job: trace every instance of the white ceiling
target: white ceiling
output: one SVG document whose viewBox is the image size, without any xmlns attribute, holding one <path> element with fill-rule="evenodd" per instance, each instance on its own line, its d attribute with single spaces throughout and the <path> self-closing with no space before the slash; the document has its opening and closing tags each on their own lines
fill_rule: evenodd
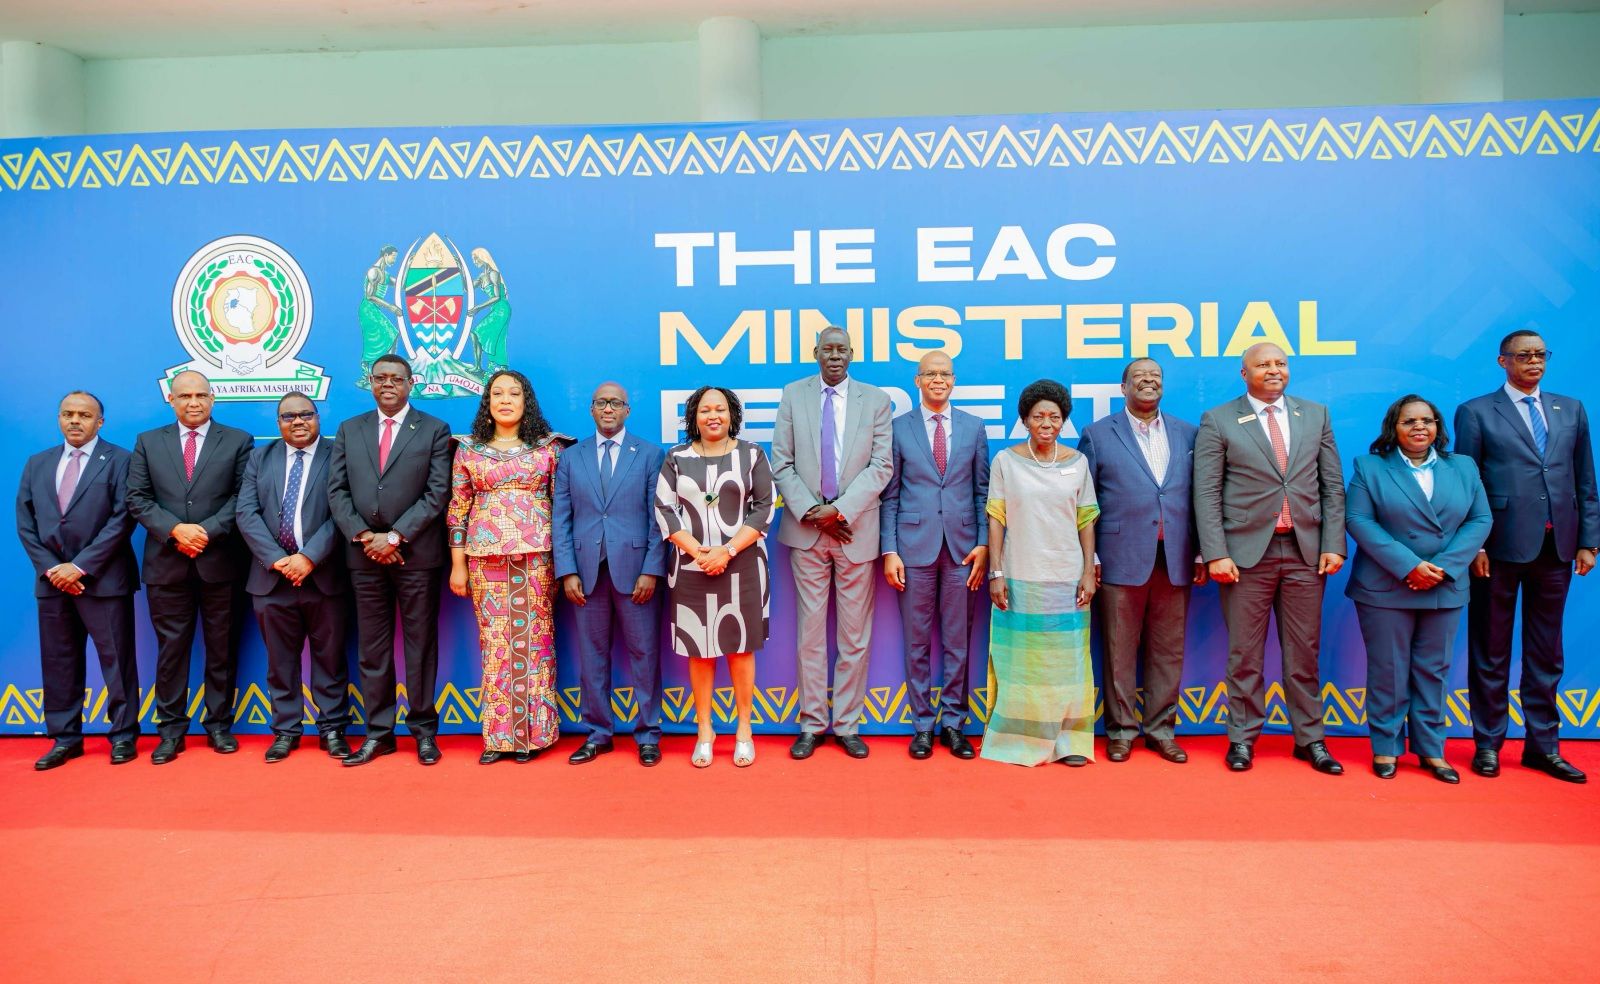
<svg viewBox="0 0 1600 984">
<path fill-rule="evenodd" d="M 1439 0 L 986 0 L 719 0 L 713 4 L 699 0 L 0 0 L 0 38 L 41 42 L 90 58 L 116 58 L 476 47 L 605 42 L 674 41 L 693 39 L 699 21 L 719 14 L 754 20 L 766 37 L 1088 26 L 1206 23 L 1419 16 Z M 1600 0 L 1505 0 L 1508 14 L 1600 10 Z"/>
</svg>

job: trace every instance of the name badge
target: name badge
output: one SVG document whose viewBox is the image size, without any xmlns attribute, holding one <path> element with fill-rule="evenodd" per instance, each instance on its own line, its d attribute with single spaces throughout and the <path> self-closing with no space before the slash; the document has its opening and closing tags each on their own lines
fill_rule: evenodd
<svg viewBox="0 0 1600 984">
<path fill-rule="evenodd" d="M 1242 424 L 1250 422 L 1258 419 L 1256 413 L 1252 413 L 1238 418 L 1237 423 Z"/>
</svg>

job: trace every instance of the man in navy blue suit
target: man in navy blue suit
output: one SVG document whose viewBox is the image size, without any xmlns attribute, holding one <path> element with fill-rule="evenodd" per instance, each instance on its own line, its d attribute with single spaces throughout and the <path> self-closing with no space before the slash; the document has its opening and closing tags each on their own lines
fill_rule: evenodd
<svg viewBox="0 0 1600 984">
<path fill-rule="evenodd" d="M 303 715 L 301 654 L 310 642 L 311 690 L 318 713 L 319 744 L 340 761 L 351 754 L 344 732 L 350 722 L 346 644 L 348 582 L 340 537 L 328 503 L 328 469 L 333 441 L 321 437 L 318 411 L 308 395 L 294 391 L 281 397 L 276 411 L 281 438 L 252 452 L 238 497 L 237 526 L 254 558 L 246 581 L 267 653 L 267 683 L 273 710 L 272 730 L 275 737 L 264 756 L 268 763 L 285 760 L 301 740 Z"/>
<path fill-rule="evenodd" d="M 881 495 L 880 542 L 886 580 L 900 593 L 907 691 L 916 729 L 908 751 L 916 760 L 931 757 L 934 726 L 939 726 L 939 742 L 960 759 L 973 759 L 975 751 L 962 732 L 968 696 L 968 656 L 970 635 L 987 568 L 987 523 L 985 515 L 989 477 L 988 439 L 981 419 L 949 406 L 955 379 L 951 358 L 940 350 L 922 356 L 914 382 L 921 395 L 920 406 L 892 422 L 893 472 Z M 931 701 L 933 626 L 938 625 L 943 680 L 937 713 Z"/>
<path fill-rule="evenodd" d="M 1584 575 L 1594 568 L 1600 543 L 1600 504 L 1586 412 L 1578 399 L 1540 390 L 1550 353 L 1539 333 L 1526 329 L 1512 332 L 1501 342 L 1498 362 L 1507 377 L 1503 387 L 1460 405 L 1455 416 L 1456 450 L 1477 462 L 1494 520 L 1486 546 L 1473 561 L 1469 608 L 1469 695 L 1476 747 L 1472 768 L 1477 774 L 1491 778 L 1499 774 L 1499 751 L 1506 736 L 1512 637 L 1519 588 L 1522 596 L 1522 671 L 1520 694 L 1526 734 L 1521 764 L 1568 782 L 1584 783 L 1587 776 L 1559 755 L 1559 714 L 1556 697 L 1563 668 L 1562 617 L 1572 573 Z"/>
<path fill-rule="evenodd" d="M 138 565 L 129 541 L 135 526 L 125 504 L 130 452 L 97 437 L 104 422 L 102 403 L 90 393 L 75 390 L 61 400 L 57 417 L 65 442 L 30 457 L 24 467 L 15 508 L 19 537 L 35 569 L 45 724 L 54 746 L 34 764 L 38 771 L 53 769 L 83 754 L 82 721 L 86 682 L 86 639 L 94 642 L 107 688 L 112 764 L 131 762 L 137 755 L 139 693 L 136 668 L 133 595 L 138 589 Z"/>
<path fill-rule="evenodd" d="M 1169 762 L 1186 763 L 1187 755 L 1174 739 L 1184 654 L 1187 607 L 1191 585 L 1206 582 L 1206 565 L 1198 560 L 1191 497 L 1195 425 L 1160 411 L 1164 377 L 1160 365 L 1151 359 L 1136 359 L 1125 366 L 1121 387 L 1126 403 L 1125 412 L 1108 415 L 1086 428 L 1077 447 L 1086 457 L 1102 511 L 1096 524 L 1095 575 L 1101 586 L 1097 601 L 1103 618 L 1105 715 L 1109 760 L 1126 761 L 1141 727 L 1134 708 L 1141 641 L 1146 655 L 1143 663 L 1145 744 Z"/>
<path fill-rule="evenodd" d="M 666 574 L 664 542 L 656 529 L 653 510 L 656 482 L 666 454 L 660 446 L 625 431 L 629 399 L 621 386 L 608 382 L 595 389 L 590 406 L 597 433 L 567 450 L 558 463 L 553 494 L 553 545 L 555 574 L 573 608 L 579 634 L 581 714 L 589 735 L 568 761 L 582 765 L 612 750 L 611 655 L 613 638 L 619 634 L 627 650 L 637 712 L 634 733 L 640 763 L 648 767 L 660 762 L 659 579 Z"/>
</svg>

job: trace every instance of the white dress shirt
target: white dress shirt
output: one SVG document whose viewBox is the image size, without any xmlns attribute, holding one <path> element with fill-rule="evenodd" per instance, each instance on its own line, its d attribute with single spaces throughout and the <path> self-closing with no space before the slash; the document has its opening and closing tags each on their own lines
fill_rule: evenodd
<svg viewBox="0 0 1600 984">
<path fill-rule="evenodd" d="M 380 409 L 376 427 L 375 441 L 381 442 L 384 428 L 384 420 L 393 419 L 395 423 L 391 437 L 391 442 L 397 439 L 405 419 L 409 412 L 409 401 L 391 418 L 387 417 Z M 380 445 L 375 443 L 375 448 Z"/>
<path fill-rule="evenodd" d="M 73 448 L 68 442 L 63 442 L 63 451 L 55 472 L 55 490 L 59 498 L 63 479 L 65 475 L 70 457 L 70 453 L 75 450 L 83 452 L 83 456 L 79 461 L 79 482 L 81 483 L 83 475 L 92 459 L 98 444 L 98 436 L 92 438 L 80 448 Z"/>
<path fill-rule="evenodd" d="M 947 405 L 943 410 L 936 411 L 923 404 L 919 404 L 926 435 L 928 439 L 930 448 L 932 447 L 935 428 L 934 413 L 942 414 L 945 435 L 947 454 L 950 448 L 953 431 L 952 422 L 953 409 Z"/>
<path fill-rule="evenodd" d="M 1420 464 L 1413 461 L 1402 452 L 1400 457 L 1408 466 L 1412 475 L 1418 483 L 1425 497 L 1431 502 L 1434 489 L 1434 480 L 1433 467 L 1438 459 L 1436 450 L 1430 448 L 1429 454 Z"/>
<path fill-rule="evenodd" d="M 1507 382 L 1503 388 L 1531 435 L 1533 431 L 1529 405 L 1520 401 L 1529 396 L 1534 398 L 1536 407 L 1541 419 L 1545 424 L 1546 435 L 1549 433 L 1548 420 L 1543 410 L 1540 390 L 1536 387 L 1531 393 L 1524 393 Z"/>
<path fill-rule="evenodd" d="M 848 388 L 850 381 L 847 377 L 832 387 L 836 392 L 832 398 L 833 402 L 835 430 L 834 451 L 835 459 L 835 474 L 839 476 L 841 489 L 843 491 L 842 461 L 845 426 L 845 417 L 848 404 Z M 830 385 L 822 380 L 819 404 L 819 416 L 830 397 L 824 390 Z"/>
<path fill-rule="evenodd" d="M 597 431 L 595 436 L 596 446 L 596 465 L 604 472 L 604 457 L 609 450 L 611 467 L 614 475 L 621 448 L 626 436 L 625 427 L 609 438 Z M 615 442 L 614 446 L 609 449 L 604 448 L 603 443 L 608 440 Z"/>
<path fill-rule="evenodd" d="M 1286 456 L 1291 453 L 1291 439 L 1288 418 L 1288 410 L 1285 399 L 1281 396 L 1276 400 L 1270 403 L 1259 400 L 1248 393 L 1247 398 L 1257 416 L 1257 421 L 1268 439 L 1269 449 L 1271 445 L 1271 432 L 1268 426 L 1268 416 L 1264 411 L 1269 405 L 1276 408 L 1274 415 L 1281 434 Z"/>
<path fill-rule="evenodd" d="M 302 449 L 297 449 L 284 442 L 283 446 L 285 453 L 283 478 L 284 488 L 287 492 L 289 475 L 293 468 L 294 458 L 297 451 L 304 451 L 301 481 L 295 506 L 294 536 L 297 546 L 303 549 L 305 542 L 303 531 L 303 509 L 307 485 L 310 477 L 313 460 L 321 439 Z"/>
<path fill-rule="evenodd" d="M 1170 447 L 1164 425 L 1164 419 L 1159 412 L 1147 423 L 1134 416 L 1131 412 L 1125 411 L 1132 431 L 1146 462 L 1158 484 L 1164 482 L 1168 469 L 1170 458 Z M 1148 427 L 1148 434 L 1141 432 L 1143 427 Z"/>
<path fill-rule="evenodd" d="M 198 463 L 212 421 L 208 418 L 202 425 L 193 429 L 196 434 L 196 462 Z M 180 461 L 182 460 L 184 447 L 191 429 L 186 425 L 178 423 L 178 444 Z"/>
</svg>

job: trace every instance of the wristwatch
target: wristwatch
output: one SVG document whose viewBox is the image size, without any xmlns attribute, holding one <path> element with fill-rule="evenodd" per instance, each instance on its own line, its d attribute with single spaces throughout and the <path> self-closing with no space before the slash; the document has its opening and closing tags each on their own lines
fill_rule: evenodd
<svg viewBox="0 0 1600 984">
<path fill-rule="evenodd" d="M 1005 575 L 1005 571 L 998 569 L 993 569 L 988 574 L 988 580 L 992 581 L 1003 578 Z"/>
<path fill-rule="evenodd" d="M 402 538 L 398 532 L 391 530 L 386 535 L 386 541 L 391 546 L 397 546 L 401 544 Z"/>
<path fill-rule="evenodd" d="M 736 556 L 738 551 L 737 548 L 730 543 L 726 547 L 729 557 L 732 558 Z"/>
</svg>

